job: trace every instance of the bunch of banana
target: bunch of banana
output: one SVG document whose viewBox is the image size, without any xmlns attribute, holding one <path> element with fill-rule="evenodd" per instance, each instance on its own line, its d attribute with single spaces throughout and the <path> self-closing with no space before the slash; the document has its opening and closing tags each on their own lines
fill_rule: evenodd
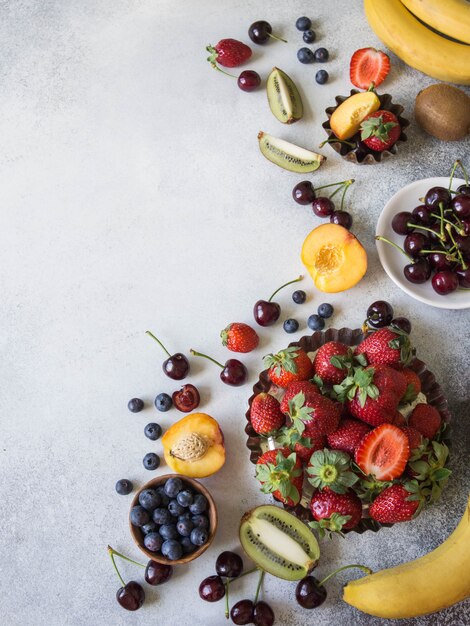
<svg viewBox="0 0 470 626">
<path fill-rule="evenodd" d="M 384 618 L 409 618 L 435 612 L 461 601 L 470 596 L 470 497 L 466 509 L 462 518 L 454 532 L 436 549 L 422 557 L 396 567 L 383 570 L 350 582 L 344 588 L 343 599 L 349 604 L 368 614 Z"/>
<path fill-rule="evenodd" d="M 470 46 L 460 42 L 470 43 L 470 3 L 466 0 L 364 0 L 365 13 L 371 27 L 386 46 L 406 63 L 430 76 L 445 81 L 460 84 L 470 84 Z M 433 31 L 416 18 L 418 17 L 445 34 L 460 41 L 453 41 Z M 417 17 L 415 17 L 411 11 L 415 12 Z"/>
</svg>

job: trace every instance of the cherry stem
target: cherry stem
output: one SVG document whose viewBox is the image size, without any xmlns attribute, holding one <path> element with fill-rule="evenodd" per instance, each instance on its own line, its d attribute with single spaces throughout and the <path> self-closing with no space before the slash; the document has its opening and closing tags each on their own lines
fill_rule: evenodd
<svg viewBox="0 0 470 626">
<path fill-rule="evenodd" d="M 125 587 L 126 584 L 120 574 L 114 559 L 114 554 L 112 550 L 108 546 L 108 552 L 112 561 L 114 568 L 120 580 L 123 587 Z"/>
<path fill-rule="evenodd" d="M 468 268 L 468 267 L 464 260 L 462 255 L 452 234 L 451 230 L 449 226 L 446 226 L 446 229 L 453 244 L 456 249 L 456 252 L 463 270 L 469 269 Z"/>
<path fill-rule="evenodd" d="M 195 356 L 197 356 L 205 358 L 211 361 L 223 369 L 225 367 L 221 363 L 211 357 L 207 355 L 196 351 L 192 349 L 190 349 L 190 353 Z"/>
<path fill-rule="evenodd" d="M 319 144 L 319 147 L 322 148 L 325 144 L 330 143 L 334 143 L 338 142 L 344 144 L 345 144 L 351 147 L 355 147 L 355 145 L 353 142 L 349 142 L 345 140 L 341 140 L 339 139 L 335 136 L 336 137 L 330 137 Z"/>
<path fill-rule="evenodd" d="M 411 228 L 415 228 L 427 231 L 437 236 L 438 237 L 440 241 L 444 241 L 446 237 L 438 233 L 430 228 L 416 224 L 413 224 L 409 222 L 408 221 L 407 226 Z"/>
<path fill-rule="evenodd" d="M 371 569 L 365 566 L 357 564 L 350 564 L 352 565 L 347 565 L 340 568 L 336 570 L 331 573 L 320 582 L 319 585 L 320 587 L 324 585 L 328 580 L 340 572 L 347 569 L 352 568 L 358 568 L 365 572 L 365 573 L 369 575 L 373 573 Z"/>
<path fill-rule="evenodd" d="M 430 215 L 439 219 L 442 219 L 442 221 L 447 223 L 454 227 L 457 230 L 458 234 L 463 234 L 463 231 L 457 227 L 454 223 L 440 215 L 433 213 Z M 460 223 L 460 227 L 461 226 L 461 222 L 456 218 Z"/>
<path fill-rule="evenodd" d="M 212 61 L 211 64 L 212 68 L 218 71 L 223 74 L 224 74 L 233 78 L 238 78 L 238 77 L 227 72 L 223 70 L 214 63 Z"/>
<path fill-rule="evenodd" d="M 155 340 L 162 348 L 169 357 L 172 357 L 166 348 L 158 338 L 151 332 L 147 330 L 146 333 L 147 334 Z"/>
<path fill-rule="evenodd" d="M 430 250 L 422 249 L 419 254 L 433 254 L 437 253 L 438 254 L 442 254 L 446 255 L 448 260 L 455 261 L 459 260 L 455 257 L 455 256 L 451 254 L 449 250 Z"/>
<path fill-rule="evenodd" d="M 441 201 L 439 204 L 440 214 L 439 218 L 441 223 L 440 222 L 440 227 L 441 239 L 444 239 L 444 205 Z"/>
<path fill-rule="evenodd" d="M 317 191 L 334 186 L 341 186 L 341 187 L 346 184 L 350 184 L 355 181 L 351 179 L 350 180 L 342 181 L 325 185 L 318 187 L 314 187 L 314 191 Z"/>
<path fill-rule="evenodd" d="M 112 553 L 113 555 L 118 556 L 123 559 L 129 562 L 141 567 L 146 568 L 146 565 L 145 565 L 134 560 L 117 551 L 110 546 L 108 544 L 108 552 Z"/>
<path fill-rule="evenodd" d="M 453 165 L 451 170 L 449 184 L 448 190 L 451 191 L 451 189 L 452 183 L 456 168 L 457 168 L 460 162 L 459 160 L 456 160 Z"/>
<path fill-rule="evenodd" d="M 449 186 L 449 191 L 451 191 L 451 187 L 454 174 L 457 167 L 460 167 L 464 175 L 465 183 L 467 187 L 469 183 L 469 182 L 467 170 L 466 169 L 463 165 L 459 159 L 454 162 L 454 163 L 451 170 Z"/>
<path fill-rule="evenodd" d="M 271 302 L 273 297 L 281 290 L 285 287 L 296 282 L 298 282 L 302 280 L 303 279 L 303 275 L 300 275 L 299 277 L 284 284 L 275 291 L 271 296 L 268 301 L 269 302 Z"/>
<path fill-rule="evenodd" d="M 278 36 L 274 35 L 270 33 L 267 33 L 269 37 L 270 37 L 276 40 L 281 41 L 285 43 L 288 43 L 287 40 L 284 39 Z"/>
<path fill-rule="evenodd" d="M 254 600 L 254 601 L 255 606 L 258 600 L 259 594 L 264 577 L 266 571 L 262 570 L 260 572 L 260 575 L 258 583 Z"/>
<path fill-rule="evenodd" d="M 348 180 L 350 181 L 346 181 L 341 199 L 341 202 L 340 209 L 343 210 L 345 195 L 348 189 L 354 181 L 353 179 Z"/>
<path fill-rule="evenodd" d="M 227 579 L 225 583 L 225 615 L 226 619 L 229 619 L 229 589 L 230 579 Z"/>
<path fill-rule="evenodd" d="M 382 236 L 379 235 L 374 238 L 377 240 L 383 241 L 391 245 L 401 252 L 401 253 L 405 255 L 412 264 L 416 261 L 411 256 L 406 253 L 404 249 L 403 249 L 395 243 Z"/>
</svg>

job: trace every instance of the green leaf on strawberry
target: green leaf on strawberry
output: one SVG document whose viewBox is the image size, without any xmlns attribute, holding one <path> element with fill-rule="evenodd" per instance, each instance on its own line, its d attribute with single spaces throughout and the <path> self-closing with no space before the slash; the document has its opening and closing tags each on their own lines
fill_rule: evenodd
<svg viewBox="0 0 470 626">
<path fill-rule="evenodd" d="M 351 458 L 347 453 L 340 451 L 323 449 L 325 450 L 318 450 L 312 454 L 309 466 L 307 470 L 309 483 L 316 489 L 321 489 L 328 487 L 333 491 L 339 494 L 345 493 L 359 480 L 358 476 L 351 471 Z"/>
<path fill-rule="evenodd" d="M 289 408 L 288 413 L 292 421 L 294 427 L 301 435 L 305 429 L 305 422 L 306 422 L 312 419 L 314 410 L 312 407 L 305 406 L 305 394 L 302 391 L 295 396 L 287 403 Z"/>
<path fill-rule="evenodd" d="M 289 347 L 275 354 L 271 354 L 264 357 L 264 366 L 267 368 L 273 368 L 274 373 L 278 376 L 284 371 L 294 374 L 297 374 L 297 366 L 295 359 L 299 354 L 298 349 L 294 347 Z"/>
</svg>

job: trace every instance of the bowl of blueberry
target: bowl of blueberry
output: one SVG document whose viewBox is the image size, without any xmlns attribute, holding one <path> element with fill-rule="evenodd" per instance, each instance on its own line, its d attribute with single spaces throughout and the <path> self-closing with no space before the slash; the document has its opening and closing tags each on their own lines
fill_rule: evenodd
<svg viewBox="0 0 470 626">
<path fill-rule="evenodd" d="M 131 534 L 136 544 L 145 555 L 156 562 L 164 564 L 181 564 L 190 562 L 202 554 L 212 542 L 217 528 L 217 511 L 213 498 L 205 487 L 196 480 L 177 474 L 166 474 L 153 479 L 145 484 L 132 501 L 129 517 Z"/>
</svg>

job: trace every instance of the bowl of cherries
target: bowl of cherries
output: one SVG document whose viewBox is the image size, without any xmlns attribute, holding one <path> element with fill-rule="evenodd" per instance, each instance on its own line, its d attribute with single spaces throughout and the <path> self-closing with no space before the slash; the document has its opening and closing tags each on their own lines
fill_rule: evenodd
<svg viewBox="0 0 470 626">
<path fill-rule="evenodd" d="M 395 194 L 385 206 L 378 220 L 376 231 L 377 250 L 381 263 L 389 277 L 404 291 L 417 300 L 439 308 L 456 309 L 470 308 L 470 182 L 464 169 L 465 179 L 454 178 L 454 172 L 461 162 L 455 161 L 450 177 L 438 177 L 419 180 L 407 185 Z"/>
</svg>

